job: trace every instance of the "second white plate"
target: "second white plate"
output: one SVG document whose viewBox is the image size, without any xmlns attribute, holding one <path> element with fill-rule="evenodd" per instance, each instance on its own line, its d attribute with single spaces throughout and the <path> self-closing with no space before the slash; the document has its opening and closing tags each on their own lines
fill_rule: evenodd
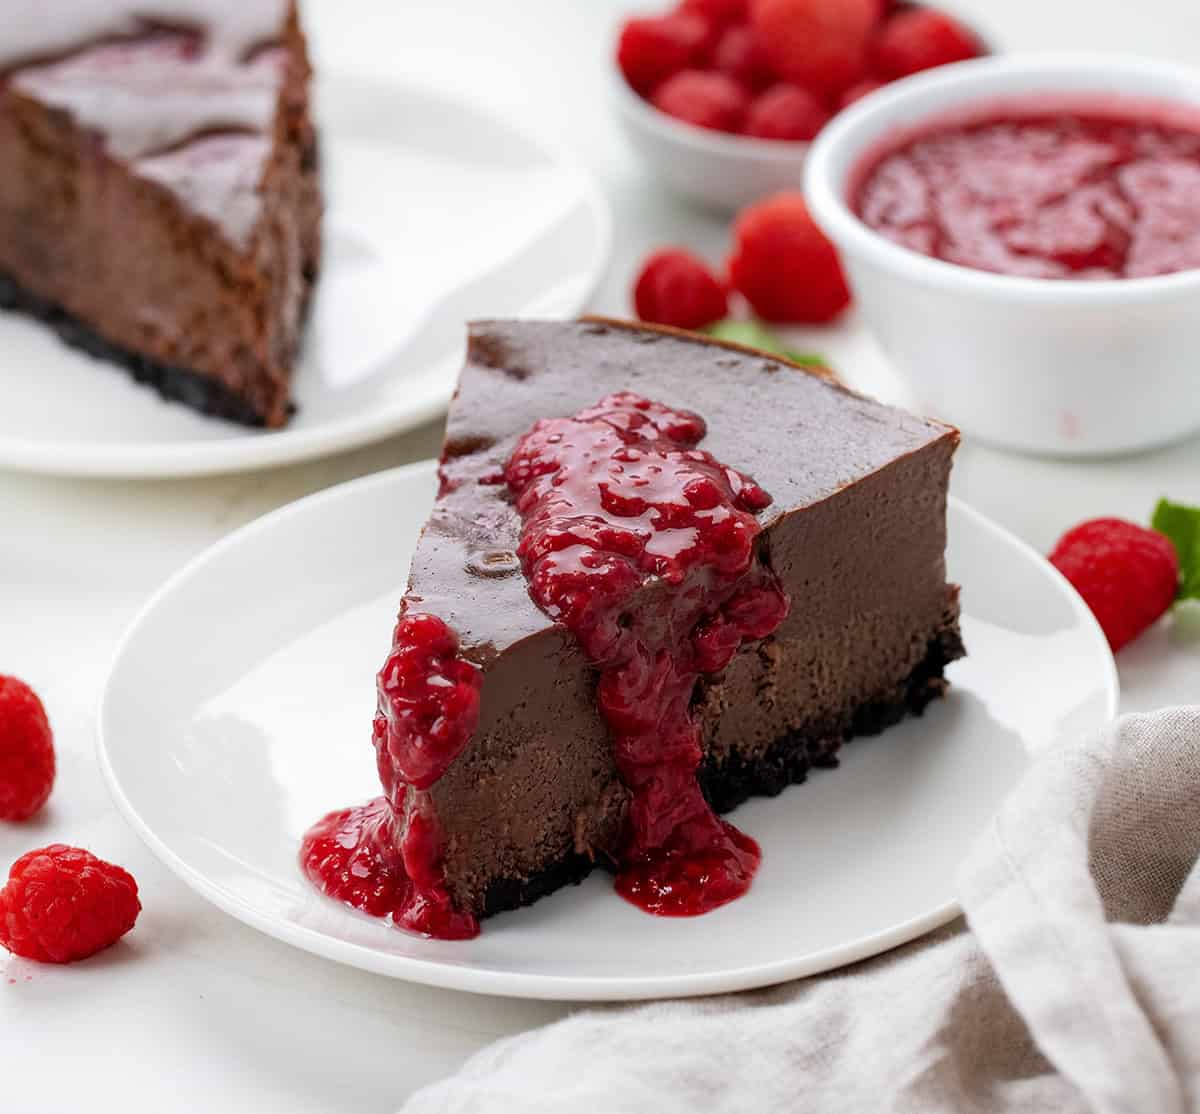
<svg viewBox="0 0 1200 1114">
<path fill-rule="evenodd" d="M 453 944 L 410 936 L 318 896 L 297 868 L 301 833 L 325 812 L 378 795 L 370 733 L 376 669 L 385 655 L 412 548 L 436 489 L 434 466 L 427 463 L 350 483 L 289 506 L 235 533 L 179 573 L 147 605 L 118 650 L 99 714 L 101 763 L 117 804 L 148 845 L 195 890 L 252 927 L 315 953 L 385 975 L 470 991 L 552 999 L 624 999 L 716 993 L 765 985 L 847 964 L 907 941 L 955 917 L 954 876 L 963 854 L 1036 751 L 1059 738 L 1100 727 L 1117 711 L 1117 674 L 1104 636 L 1074 590 L 1035 552 L 960 502 L 950 505 L 949 570 L 963 586 L 963 631 L 971 656 L 951 667 L 952 692 L 924 716 L 847 747 L 839 771 L 816 771 L 808 784 L 738 808 L 735 821 L 763 845 L 764 863 L 748 896 L 699 919 L 650 918 L 619 898 L 603 872 L 525 909 L 488 920 L 477 940 Z"/>
<path fill-rule="evenodd" d="M 128 477 L 197 475 L 284 464 L 359 445 L 417 425 L 442 410 L 454 389 L 465 343 L 464 322 L 474 316 L 572 316 L 582 309 L 601 278 L 610 253 L 611 218 L 606 204 L 588 175 L 572 161 L 498 117 L 422 88 L 373 82 L 331 74 L 316 86 L 327 202 L 323 269 L 294 389 L 299 411 L 286 430 L 256 431 L 202 416 L 135 384 L 126 371 L 65 347 L 51 330 L 19 314 L 0 313 L 0 465 L 56 474 Z"/>
</svg>

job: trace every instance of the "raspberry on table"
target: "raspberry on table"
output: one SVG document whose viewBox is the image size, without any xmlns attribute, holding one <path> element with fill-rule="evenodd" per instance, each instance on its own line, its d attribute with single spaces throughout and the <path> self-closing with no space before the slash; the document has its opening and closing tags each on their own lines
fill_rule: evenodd
<svg viewBox="0 0 1200 1114">
<path fill-rule="evenodd" d="M 876 37 L 872 47 L 872 58 L 876 71 L 890 79 L 896 79 L 939 66 L 975 58 L 983 53 L 982 44 L 973 32 L 948 15 L 932 9 L 917 8 L 899 11 L 887 20 Z"/>
<path fill-rule="evenodd" d="M 136 881 L 124 869 L 99 859 L 85 850 L 55 844 L 25 854 L 12 865 L 7 883 L 0 891 L 0 945 L 19 956 L 47 963 L 68 963 L 84 959 L 112 945 L 133 927 L 141 908 Z"/>
<path fill-rule="evenodd" d="M 880 0 L 753 0 L 752 21 L 760 34 L 776 71 L 785 79 L 832 100 L 866 74 L 871 38 L 881 16 Z"/>
<path fill-rule="evenodd" d="M 694 70 L 685 70 L 667 79 L 654 93 L 651 101 L 660 111 L 698 127 L 729 132 L 740 131 L 751 100 L 745 89 L 737 82 L 723 73 Z"/>
<path fill-rule="evenodd" d="M 700 329 L 726 316 L 728 308 L 727 292 L 724 286 L 703 261 L 684 249 L 668 248 L 653 253 L 645 262 L 635 283 L 634 298 L 636 314 L 641 320 L 691 330 Z"/>
<path fill-rule="evenodd" d="M 746 134 L 758 138 L 799 141 L 812 140 L 830 118 L 830 113 L 818 99 L 804 88 L 786 83 L 780 83 L 773 86 L 754 100 L 748 112 L 744 129 Z"/>
<path fill-rule="evenodd" d="M 642 96 L 649 96 L 658 85 L 672 75 L 684 69 L 701 63 L 712 34 L 712 25 L 705 19 L 684 12 L 665 16 L 630 19 L 623 26 L 618 40 L 617 59 L 619 67 L 632 88 Z"/>
<path fill-rule="evenodd" d="M 760 90 L 774 83 L 777 78 L 758 33 L 752 25 L 738 25 L 727 28 L 718 41 L 713 56 L 713 65 L 715 69 L 730 76 L 748 89 Z"/>
<path fill-rule="evenodd" d="M 1170 608 L 1178 592 L 1180 569 L 1178 554 L 1172 542 L 1162 534 L 1116 517 L 1090 520 L 1065 533 L 1048 558 L 1078 591 L 1098 621 L 1115 652 L 1143 633 Z"/>
<path fill-rule="evenodd" d="M 0 821 L 25 821 L 39 811 L 49 798 L 55 781 L 56 765 L 52 731 L 41 701 L 28 685 L 14 677 L 0 675 Z"/>
<path fill-rule="evenodd" d="M 757 315 L 765 320 L 783 323 L 825 323 L 837 317 L 848 305 L 851 297 L 834 247 L 813 221 L 801 193 L 783 192 L 769 197 L 742 211 L 734 226 L 734 249 L 728 266 L 732 285 L 747 298 Z"/>
</svg>

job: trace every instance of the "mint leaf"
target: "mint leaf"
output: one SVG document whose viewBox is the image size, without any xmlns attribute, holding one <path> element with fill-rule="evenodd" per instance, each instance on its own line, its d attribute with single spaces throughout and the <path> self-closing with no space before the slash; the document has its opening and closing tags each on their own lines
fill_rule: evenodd
<svg viewBox="0 0 1200 1114">
<path fill-rule="evenodd" d="M 1163 498 L 1155 509 L 1151 527 L 1167 536 L 1172 542 L 1178 554 L 1181 568 L 1181 584 L 1177 600 L 1200 599 L 1200 508 L 1175 503 Z"/>
<path fill-rule="evenodd" d="M 826 362 L 822 356 L 798 352 L 790 348 L 774 333 L 758 321 L 748 320 L 725 319 L 707 327 L 704 331 L 715 338 L 758 349 L 781 356 L 796 363 L 812 367 L 827 368 Z"/>
</svg>

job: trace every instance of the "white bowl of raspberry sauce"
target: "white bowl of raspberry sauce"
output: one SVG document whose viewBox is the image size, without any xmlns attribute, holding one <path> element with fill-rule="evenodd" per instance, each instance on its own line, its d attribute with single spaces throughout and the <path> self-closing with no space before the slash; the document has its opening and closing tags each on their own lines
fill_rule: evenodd
<svg viewBox="0 0 1200 1114">
<path fill-rule="evenodd" d="M 1005 448 L 1042 454 L 1097 455 L 1127 452 L 1173 441 L 1200 430 L 1200 168 L 1200 72 L 1168 63 L 1106 55 L 1033 55 L 972 61 L 898 82 L 851 108 L 823 131 L 809 152 L 805 185 L 812 214 L 838 247 L 865 320 L 927 410 L 957 424 L 968 434 Z"/>
</svg>

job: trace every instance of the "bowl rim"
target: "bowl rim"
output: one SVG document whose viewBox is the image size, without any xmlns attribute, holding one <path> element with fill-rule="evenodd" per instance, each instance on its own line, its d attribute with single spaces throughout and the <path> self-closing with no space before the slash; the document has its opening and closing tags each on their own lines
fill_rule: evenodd
<svg viewBox="0 0 1200 1114">
<path fill-rule="evenodd" d="M 898 129 L 912 127 L 924 118 L 934 124 L 977 102 L 1021 100 L 1027 91 L 996 86 L 1014 78 L 1096 80 L 1095 92 L 1106 97 L 1200 105 L 1200 68 L 1136 55 L 1093 52 L 1030 52 L 981 58 L 938 68 L 886 85 L 837 115 L 810 146 L 804 174 L 804 192 L 814 219 L 843 253 L 869 257 L 873 263 L 919 285 L 964 290 L 1013 302 L 1052 302 L 1064 304 L 1137 304 L 1178 295 L 1200 295 L 1200 267 L 1156 276 L 1108 280 L 1056 279 L 1006 275 L 936 259 L 896 243 L 867 225 L 852 210 L 845 192 L 846 180 L 893 120 Z M 937 98 L 936 108 L 913 114 L 906 112 L 914 103 Z M 1064 96 L 1091 92 L 1086 84 L 1064 87 Z"/>
</svg>

